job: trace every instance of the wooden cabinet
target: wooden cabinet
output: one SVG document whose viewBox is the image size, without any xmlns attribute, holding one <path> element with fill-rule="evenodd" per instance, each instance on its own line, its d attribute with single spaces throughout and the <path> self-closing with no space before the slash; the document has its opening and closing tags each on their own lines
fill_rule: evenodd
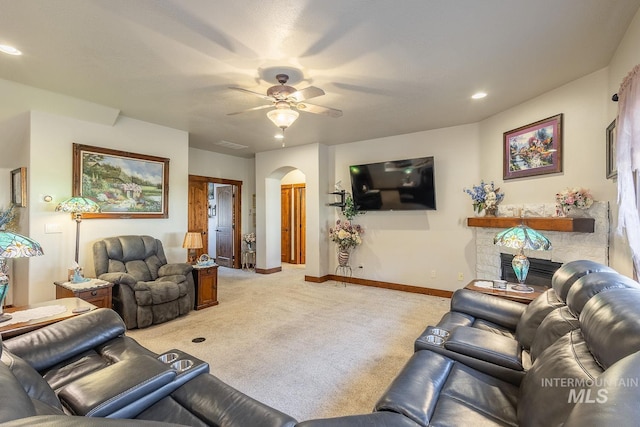
<svg viewBox="0 0 640 427">
<path fill-rule="evenodd" d="M 85 289 L 76 289 L 65 287 L 65 283 L 61 282 L 55 282 L 56 288 L 56 299 L 76 297 L 81 299 L 100 308 L 112 308 L 112 289 L 113 285 L 112 283 L 108 283 L 95 288 Z"/>
<path fill-rule="evenodd" d="M 216 264 L 215 266 L 203 267 L 194 266 L 193 272 L 193 276 L 195 288 L 196 300 L 194 309 L 197 310 L 208 307 L 213 306 L 218 304 L 217 297 L 217 273 L 218 267 Z"/>
</svg>

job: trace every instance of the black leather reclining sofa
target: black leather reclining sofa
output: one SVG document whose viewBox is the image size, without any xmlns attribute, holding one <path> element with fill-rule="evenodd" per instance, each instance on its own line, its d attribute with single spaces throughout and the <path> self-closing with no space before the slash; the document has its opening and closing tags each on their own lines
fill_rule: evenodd
<svg viewBox="0 0 640 427">
<path fill-rule="evenodd" d="M 529 306 L 463 290 L 455 292 L 450 310 L 437 325 L 428 327 L 416 341 L 415 352 L 378 401 L 372 413 L 300 422 L 239 392 L 208 373 L 208 364 L 176 349 L 156 355 L 125 335 L 124 323 L 112 310 L 100 309 L 2 342 L 0 370 L 0 424 L 11 426 L 102 426 L 172 425 L 203 426 L 399 427 L 434 426 L 532 426 L 637 425 L 640 396 L 640 285 L 604 266 L 580 261 L 566 264 L 554 276 L 553 287 Z"/>
<path fill-rule="evenodd" d="M 373 413 L 301 422 L 300 427 L 411 426 L 636 426 L 640 413 L 640 284 L 617 273 L 608 267 L 589 261 L 575 261 L 566 264 L 553 275 L 552 287 L 528 306 L 496 297 L 466 290 L 455 291 L 450 309 L 436 326 L 428 326 L 415 342 L 415 352 L 375 405 Z"/>
<path fill-rule="evenodd" d="M 171 350 L 161 355 L 153 353 L 125 335 L 125 324 L 113 310 L 99 309 L 92 312 L 57 323 L 3 342 L 0 367 L 0 422 L 9 425 L 119 425 L 176 424 L 192 426 L 293 426 L 297 423 L 293 418 L 253 399 L 234 389 L 209 373 L 208 364 L 178 350 Z M 113 422 L 105 418 L 116 418 Z"/>
</svg>

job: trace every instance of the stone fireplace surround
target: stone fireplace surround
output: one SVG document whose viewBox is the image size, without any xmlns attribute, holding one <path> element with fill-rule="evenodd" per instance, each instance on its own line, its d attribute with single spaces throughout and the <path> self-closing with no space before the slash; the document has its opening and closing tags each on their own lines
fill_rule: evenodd
<svg viewBox="0 0 640 427">
<path fill-rule="evenodd" d="M 563 263 L 579 259 L 586 259 L 608 265 L 609 259 L 609 231 L 610 227 L 608 202 L 595 202 L 590 208 L 579 213 L 595 219 L 594 233 L 563 232 L 553 231 L 540 231 L 552 242 L 552 249 L 548 251 L 524 251 L 527 257 L 550 260 L 554 262 Z M 501 260 L 500 253 L 508 253 L 515 255 L 516 251 L 511 249 L 497 246 L 493 244 L 494 235 L 503 229 L 491 228 L 473 227 L 475 231 L 476 263 L 476 278 L 491 280 L 501 278 Z M 498 216 L 511 217 L 519 217 L 521 212 L 525 217 L 554 217 L 556 210 L 555 203 L 551 204 L 541 204 L 499 205 Z"/>
</svg>

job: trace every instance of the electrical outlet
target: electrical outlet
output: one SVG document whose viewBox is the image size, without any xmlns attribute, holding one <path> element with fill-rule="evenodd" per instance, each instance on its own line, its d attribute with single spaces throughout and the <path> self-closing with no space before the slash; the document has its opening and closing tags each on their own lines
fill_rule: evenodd
<svg viewBox="0 0 640 427">
<path fill-rule="evenodd" d="M 464 274 L 461 272 L 459 272 L 458 275 L 458 281 L 463 281 L 464 279 Z"/>
<path fill-rule="evenodd" d="M 432 270 L 431 273 L 431 278 L 436 278 L 436 270 Z"/>
</svg>

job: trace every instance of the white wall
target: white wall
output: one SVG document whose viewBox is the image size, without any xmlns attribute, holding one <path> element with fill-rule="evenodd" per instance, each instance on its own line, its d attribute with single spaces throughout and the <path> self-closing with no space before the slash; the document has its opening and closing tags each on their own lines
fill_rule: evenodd
<svg viewBox="0 0 640 427">
<path fill-rule="evenodd" d="M 322 228 L 329 211 L 322 207 L 326 202 L 325 193 L 331 188 L 324 182 L 320 181 L 326 174 L 326 147 L 320 144 L 311 144 L 306 146 L 286 148 L 256 154 L 256 199 L 257 205 L 256 244 L 257 268 L 270 270 L 281 266 L 281 254 L 280 235 L 281 226 L 280 215 L 280 189 L 281 179 L 288 173 L 297 168 L 306 176 L 306 270 L 308 275 L 316 277 L 326 274 L 326 258 L 327 238 L 321 234 L 327 230 Z"/>
<path fill-rule="evenodd" d="M 283 185 L 299 184 L 303 184 L 306 182 L 306 178 L 302 172 L 300 170 L 296 169 L 297 170 L 293 170 L 288 173 L 282 178 L 281 183 Z"/>
<path fill-rule="evenodd" d="M 253 231 L 253 220 L 251 216 L 252 202 L 253 194 L 255 194 L 255 159 L 250 159 L 231 156 L 193 148 L 189 148 L 189 174 L 210 177 L 242 181 L 241 219 L 242 229 L 242 235 Z"/>
<path fill-rule="evenodd" d="M 2 205 L 5 209 L 9 206 L 11 199 L 10 191 L 11 187 L 10 172 L 16 168 L 28 166 L 29 158 L 29 127 L 30 113 L 22 112 L 14 115 L 0 123 L 0 145 L 3 155 L 0 161 L 0 165 L 7 168 L 3 175 L 1 187 L 3 190 Z M 10 286 L 5 304 L 14 304 L 18 301 L 25 300 L 28 293 L 27 283 L 29 260 L 25 258 L 7 259 L 10 270 L 9 278 Z M 18 222 L 16 232 L 28 236 L 29 220 L 28 207 L 15 207 L 15 212 L 18 217 Z M 27 168 L 27 194 L 30 195 L 30 181 L 29 177 L 32 172 L 30 168 Z M 9 97 L 9 102 L 14 101 Z"/>
<path fill-rule="evenodd" d="M 73 263 L 75 248 L 75 223 L 69 215 L 55 212 L 56 204 L 72 195 L 72 143 L 77 143 L 169 158 L 169 219 L 86 219 L 82 221 L 79 261 L 88 277 L 94 276 L 92 244 L 103 237 L 130 234 L 148 234 L 161 240 L 169 262 L 182 262 L 186 255 L 181 245 L 187 226 L 188 140 L 186 132 L 176 130 L 120 116 L 114 126 L 93 123 L 37 111 L 31 113 L 30 135 L 29 184 L 29 236 L 41 243 L 46 256 L 29 259 L 28 300 L 16 301 L 20 303 L 32 303 L 55 298 L 54 280 L 65 279 L 67 268 Z M 45 233 L 45 224 L 59 225 L 62 233 Z M 43 201 L 44 194 L 54 196 L 50 204 Z"/>
<path fill-rule="evenodd" d="M 334 163 L 335 170 L 331 180 L 325 187 L 330 191 L 336 182 L 341 181 L 343 188 L 350 191 L 349 165 L 428 156 L 435 156 L 436 211 L 414 211 L 368 212 L 353 219 L 364 227 L 363 244 L 354 250 L 350 262 L 354 277 L 415 286 L 451 290 L 463 287 L 473 277 L 475 270 L 475 245 L 472 232 L 466 226 L 466 217 L 472 215 L 472 205 L 462 189 L 478 182 L 480 177 L 478 162 L 479 154 L 478 125 L 474 124 L 364 141 L 330 147 L 330 162 Z M 332 242 L 327 255 L 330 262 L 329 272 L 333 273 L 337 265 L 335 246 Z M 339 209 L 333 208 L 332 215 L 323 229 L 328 229 L 340 216 Z M 334 197 L 324 194 L 322 202 L 327 203 Z M 458 280 L 458 273 L 463 273 L 463 281 Z M 323 238 L 328 240 L 326 233 Z"/>
<path fill-rule="evenodd" d="M 615 181 L 606 179 L 606 138 L 605 131 L 610 122 L 607 111 L 610 95 L 608 91 L 607 69 L 603 69 L 542 95 L 481 122 L 480 127 L 481 148 L 480 167 L 486 178 L 494 180 L 505 194 L 504 204 L 547 204 L 552 207 L 555 202 L 555 194 L 567 187 L 579 186 L 589 188 L 597 201 L 609 202 L 609 205 L 615 205 L 617 194 Z M 503 159 L 503 132 L 555 115 L 563 113 L 563 142 L 562 147 L 563 169 L 561 173 L 502 181 Z M 546 216 L 550 216 L 553 212 L 545 212 Z M 615 260 L 611 256 L 610 263 Z"/>
</svg>

